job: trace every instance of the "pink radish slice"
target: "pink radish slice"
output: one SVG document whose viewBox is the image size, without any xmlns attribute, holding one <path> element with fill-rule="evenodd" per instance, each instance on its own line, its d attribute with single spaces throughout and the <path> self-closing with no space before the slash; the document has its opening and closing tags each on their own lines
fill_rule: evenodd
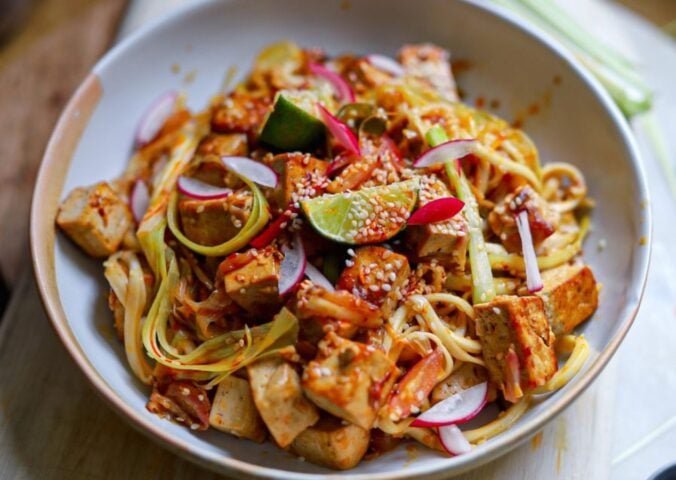
<svg viewBox="0 0 676 480">
<path fill-rule="evenodd" d="M 220 158 L 225 166 L 230 170 L 248 179 L 253 182 L 265 187 L 274 188 L 278 185 L 278 176 L 271 168 L 261 163 L 246 157 L 230 156 L 225 156 Z"/>
<path fill-rule="evenodd" d="M 306 269 L 307 263 L 305 252 L 300 237 L 296 234 L 293 239 L 291 247 L 285 245 L 282 249 L 284 256 L 280 266 L 278 287 L 280 295 L 284 295 L 292 290 L 295 286 L 299 284 L 303 277 Z"/>
<path fill-rule="evenodd" d="M 415 211 L 409 218 L 407 225 L 421 225 L 440 222 L 450 219 L 460 212 L 464 206 L 464 202 L 454 197 L 445 197 L 431 201 Z"/>
<path fill-rule="evenodd" d="M 305 276 L 307 276 L 314 284 L 322 287 L 328 291 L 332 292 L 336 290 L 331 283 L 315 266 L 310 263 L 307 263 L 305 271 Z"/>
<path fill-rule="evenodd" d="M 525 209 L 517 214 L 515 218 L 521 241 L 526 272 L 527 286 L 529 292 L 533 293 L 543 289 L 543 284 L 538 266 L 537 259 L 531 233 L 528 217 L 528 213 Z"/>
<path fill-rule="evenodd" d="M 233 190 L 229 188 L 223 188 L 214 186 L 191 177 L 182 176 L 178 179 L 177 184 L 178 190 L 185 195 L 198 200 L 204 200 L 224 198 L 231 194 Z"/>
<path fill-rule="evenodd" d="M 133 216 L 136 222 L 140 223 L 144 216 L 149 206 L 150 196 L 147 186 L 143 180 L 137 180 L 134 185 L 130 197 L 130 207 Z"/>
<path fill-rule="evenodd" d="M 333 87 L 337 94 L 338 98 L 341 102 L 352 103 L 355 101 L 355 96 L 353 91 L 349 84 L 337 73 L 320 64 L 310 63 L 309 66 L 311 73 L 328 81 Z"/>
<path fill-rule="evenodd" d="M 447 452 L 452 455 L 459 455 L 470 452 L 472 448 L 471 445 L 462 432 L 456 425 L 449 425 L 438 428 L 439 441 Z"/>
<path fill-rule="evenodd" d="M 487 382 L 483 382 L 455 394 L 436 404 L 421 414 L 412 422 L 411 426 L 416 427 L 440 427 L 467 422 L 477 415 L 484 407 L 487 400 L 488 386 Z"/>
<path fill-rule="evenodd" d="M 137 146 L 142 146 L 153 140 L 157 135 L 166 121 L 173 112 L 175 107 L 176 100 L 178 96 L 176 92 L 170 91 L 163 94 L 151 104 L 142 116 L 136 130 L 135 139 Z"/>
<path fill-rule="evenodd" d="M 391 74 L 396 77 L 403 76 L 405 72 L 403 67 L 398 62 L 391 58 L 383 55 L 377 54 L 370 54 L 365 57 L 368 63 L 377 68 Z"/>
<path fill-rule="evenodd" d="M 350 153 L 359 156 L 360 152 L 359 143 L 357 138 L 347 125 L 339 120 L 328 111 L 322 104 L 318 105 L 324 123 L 338 144 Z"/>
<path fill-rule="evenodd" d="M 448 141 L 426 151 L 414 162 L 413 166 L 417 168 L 427 167 L 440 164 L 459 159 L 474 152 L 479 143 L 476 139 L 461 139 Z"/>
</svg>

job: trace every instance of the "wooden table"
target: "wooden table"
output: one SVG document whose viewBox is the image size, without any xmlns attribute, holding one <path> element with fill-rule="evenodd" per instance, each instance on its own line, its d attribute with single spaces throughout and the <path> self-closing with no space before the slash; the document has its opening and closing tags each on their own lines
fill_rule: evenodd
<svg viewBox="0 0 676 480">
<path fill-rule="evenodd" d="M 67 18 L 59 13 L 60 0 L 46 0 L 35 31 L 0 53 L 0 88 L 0 98 L 0 124 L 10 140 L 0 143 L 2 158 L 25 158 L 26 165 L 0 161 L 0 220 L 16 227 L 10 232 L 3 230 L 0 242 L 6 255 L 0 257 L 0 266 L 13 288 L 13 298 L 0 325 L 0 479 L 175 479 L 198 478 L 204 480 L 221 478 L 171 454 L 131 428 L 102 402 L 87 384 L 51 330 L 42 310 L 28 264 L 27 248 L 21 231 L 26 225 L 28 192 L 44 142 L 58 111 L 88 66 L 103 49 L 115 31 L 116 19 L 123 7 L 124 0 L 67 0 L 72 7 Z M 612 363 L 600 378 L 578 401 L 527 444 L 498 460 L 460 478 L 483 479 L 608 478 L 611 425 L 608 412 L 612 411 L 615 370 Z M 123 26 L 123 34 L 184 0 L 136 0 Z M 55 55 L 64 49 L 69 55 Z"/>
</svg>

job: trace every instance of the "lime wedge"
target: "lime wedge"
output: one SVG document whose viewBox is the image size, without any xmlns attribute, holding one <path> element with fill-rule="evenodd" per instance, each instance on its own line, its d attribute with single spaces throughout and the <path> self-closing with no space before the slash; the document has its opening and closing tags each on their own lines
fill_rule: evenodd
<svg viewBox="0 0 676 480">
<path fill-rule="evenodd" d="M 285 151 L 312 151 L 325 139 L 325 125 L 315 116 L 316 100 L 309 92 L 298 92 L 282 91 L 277 96 L 273 109 L 265 121 L 259 137 L 260 141 L 278 150 Z"/>
<path fill-rule="evenodd" d="M 301 201 L 302 210 L 314 228 L 322 235 L 335 241 L 351 244 L 363 244 L 383 242 L 392 237 L 404 228 L 417 199 L 419 185 L 416 178 L 406 181 L 375 187 L 335 194 L 328 194 Z"/>
</svg>

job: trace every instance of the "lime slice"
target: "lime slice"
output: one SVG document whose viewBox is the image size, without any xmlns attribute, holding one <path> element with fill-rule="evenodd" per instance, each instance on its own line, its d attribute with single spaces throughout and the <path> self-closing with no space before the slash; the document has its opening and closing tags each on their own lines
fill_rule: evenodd
<svg viewBox="0 0 676 480">
<path fill-rule="evenodd" d="M 388 185 L 335 194 L 327 194 L 300 202 L 305 215 L 316 230 L 322 235 L 335 241 L 351 244 L 363 244 L 383 242 L 392 237 L 404 228 L 417 199 L 419 185 L 417 178 Z"/>
<path fill-rule="evenodd" d="M 259 137 L 260 141 L 278 150 L 285 151 L 312 151 L 325 139 L 325 125 L 315 116 L 316 100 L 313 95 L 308 92 L 296 92 L 282 91 L 277 96 L 273 109 L 265 121 Z"/>
</svg>

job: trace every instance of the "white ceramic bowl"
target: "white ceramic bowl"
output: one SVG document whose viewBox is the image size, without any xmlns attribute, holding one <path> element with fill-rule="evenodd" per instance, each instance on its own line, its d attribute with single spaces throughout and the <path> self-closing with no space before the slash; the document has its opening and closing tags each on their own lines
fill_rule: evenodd
<svg viewBox="0 0 676 480">
<path fill-rule="evenodd" d="M 132 35 L 106 55 L 97 65 L 67 107 L 48 146 L 35 191 L 32 215 L 32 245 L 36 274 L 43 299 L 56 330 L 77 363 L 102 396 L 133 425 L 170 448 L 216 470 L 227 473 L 268 478 L 306 479 L 329 473 L 361 479 L 382 478 L 440 477 L 465 471 L 508 451 L 528 438 L 571 403 L 603 368 L 628 330 L 638 307 L 648 266 L 650 221 L 645 183 L 636 147 L 624 119 L 601 88 L 570 56 L 512 16 L 472 1 L 424 0 L 380 0 L 322 1 L 303 0 L 211 1 L 198 1 L 177 13 Z M 129 372 L 120 343 L 113 337 L 105 299 L 106 288 L 100 263 L 89 259 L 53 229 L 57 203 L 72 188 L 117 176 L 123 169 L 130 153 L 134 126 L 149 102 L 168 89 L 185 89 L 191 108 L 200 109 L 219 88 L 227 68 L 236 64 L 241 75 L 248 70 L 257 51 L 270 42 L 288 38 L 304 46 L 320 46 L 333 54 L 347 51 L 392 54 L 407 42 L 432 42 L 448 48 L 455 58 L 471 61 L 471 68 L 458 79 L 468 98 L 500 99 L 498 113 L 509 119 L 537 100 L 543 110 L 524 124 L 546 161 L 571 161 L 584 172 L 597 207 L 593 214 L 594 229 L 586 243 L 585 256 L 603 285 L 600 307 L 592 320 L 582 328 L 594 352 L 583 371 L 563 389 L 527 412 L 513 428 L 460 457 L 450 458 L 424 450 L 415 461 L 403 468 L 408 459 L 403 448 L 362 463 L 352 471 L 338 473 L 301 461 L 270 444 L 259 445 L 215 431 L 195 433 L 154 416 L 145 410 L 148 392 Z M 607 239 L 607 247 L 600 253 L 595 246 L 600 239 Z M 195 79 L 186 83 L 188 71 Z M 175 63 L 182 73 L 173 73 Z"/>
</svg>

